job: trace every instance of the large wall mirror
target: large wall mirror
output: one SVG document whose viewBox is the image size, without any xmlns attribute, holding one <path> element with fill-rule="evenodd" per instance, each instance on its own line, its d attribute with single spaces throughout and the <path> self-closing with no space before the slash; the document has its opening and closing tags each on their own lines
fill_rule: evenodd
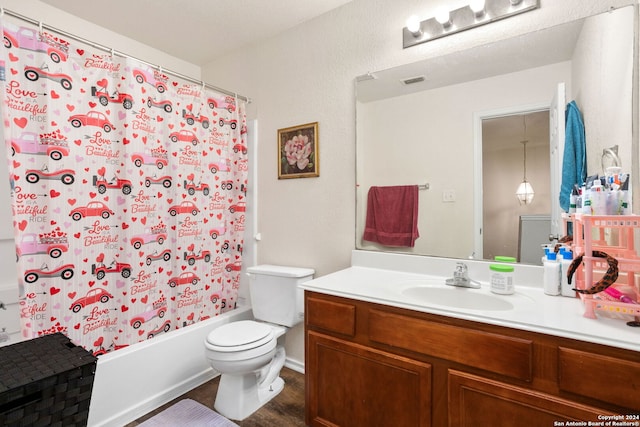
<svg viewBox="0 0 640 427">
<path fill-rule="evenodd" d="M 540 245 L 561 232 L 560 210 L 557 202 L 564 141 L 564 110 L 567 102 L 575 101 L 583 117 L 587 144 L 587 172 L 602 174 L 603 153 L 614 146 L 624 172 L 631 173 L 637 169 L 637 136 L 633 128 L 637 118 L 636 73 L 635 6 L 627 6 L 604 13 L 487 45 L 361 76 L 356 79 L 357 193 L 356 248 L 446 257 L 491 259 L 496 255 L 514 256 L 524 263 L 538 264 L 543 253 Z M 362 239 L 367 210 L 367 195 L 371 186 L 420 185 L 418 208 L 420 236 L 413 247 L 382 246 Z M 514 193 L 522 180 L 525 165 L 527 179 L 534 187 L 535 195 L 532 204 L 521 205 Z M 532 235 L 523 234 L 523 223 L 532 231 Z M 632 174 L 632 184 L 637 188 L 638 174 Z M 525 258 L 525 248 L 535 256 Z"/>
</svg>

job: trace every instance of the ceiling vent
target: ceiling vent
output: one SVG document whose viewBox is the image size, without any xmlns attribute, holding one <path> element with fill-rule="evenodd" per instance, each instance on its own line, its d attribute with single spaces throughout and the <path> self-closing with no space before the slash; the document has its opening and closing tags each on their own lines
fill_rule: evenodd
<svg viewBox="0 0 640 427">
<path fill-rule="evenodd" d="M 408 85 L 417 83 L 425 81 L 427 79 L 423 76 L 418 76 L 414 77 L 403 79 L 401 81 L 404 85 Z"/>
</svg>

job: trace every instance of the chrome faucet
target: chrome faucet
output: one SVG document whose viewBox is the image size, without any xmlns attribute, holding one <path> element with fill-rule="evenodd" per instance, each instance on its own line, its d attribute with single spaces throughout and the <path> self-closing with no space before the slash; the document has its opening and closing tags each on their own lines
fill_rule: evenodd
<svg viewBox="0 0 640 427">
<path fill-rule="evenodd" d="M 445 282 L 447 285 L 460 287 L 473 288 L 477 289 L 481 287 L 480 282 L 470 279 L 468 275 L 468 268 L 466 264 L 462 262 L 457 262 L 452 278 L 447 279 Z"/>
</svg>

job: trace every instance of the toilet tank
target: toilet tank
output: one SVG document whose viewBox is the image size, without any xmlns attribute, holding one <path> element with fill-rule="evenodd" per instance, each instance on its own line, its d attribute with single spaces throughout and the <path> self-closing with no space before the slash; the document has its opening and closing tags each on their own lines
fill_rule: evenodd
<svg viewBox="0 0 640 427">
<path fill-rule="evenodd" d="M 246 268 L 250 278 L 250 294 L 253 312 L 255 319 L 289 327 L 293 326 L 301 322 L 304 316 L 303 290 L 298 285 L 312 279 L 315 270 L 308 268 L 291 267 L 265 264 Z"/>
</svg>

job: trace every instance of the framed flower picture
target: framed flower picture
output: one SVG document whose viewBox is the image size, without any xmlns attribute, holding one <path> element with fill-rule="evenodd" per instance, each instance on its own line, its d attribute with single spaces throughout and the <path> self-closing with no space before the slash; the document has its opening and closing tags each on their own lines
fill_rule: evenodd
<svg viewBox="0 0 640 427">
<path fill-rule="evenodd" d="M 318 136 L 318 122 L 306 124 L 282 129 L 278 129 L 278 179 L 296 178 L 319 177 Z"/>
</svg>

